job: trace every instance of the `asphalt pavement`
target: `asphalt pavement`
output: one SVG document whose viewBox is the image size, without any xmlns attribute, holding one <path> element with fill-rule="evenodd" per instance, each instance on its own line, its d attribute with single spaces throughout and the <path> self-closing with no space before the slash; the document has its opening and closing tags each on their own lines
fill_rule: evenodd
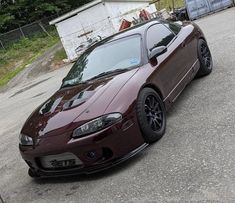
<svg viewBox="0 0 235 203">
<path fill-rule="evenodd" d="M 168 119 L 166 135 L 158 142 L 153 144 L 144 151 L 132 159 L 116 167 L 98 174 L 63 178 L 34 180 L 27 175 L 27 166 L 21 158 L 18 149 L 18 136 L 23 123 L 34 109 L 53 94 L 59 88 L 62 79 L 70 68 L 68 67 L 46 74 L 32 80 L 23 83 L 11 89 L 4 93 L 0 93 L 0 196 L 4 202 L 96 202 L 231 202 L 235 202 L 235 19 L 235 7 L 213 15 L 205 17 L 196 21 L 206 35 L 214 60 L 214 71 L 210 76 L 195 80 L 188 86 L 178 99 L 173 107 L 167 115 Z"/>
</svg>

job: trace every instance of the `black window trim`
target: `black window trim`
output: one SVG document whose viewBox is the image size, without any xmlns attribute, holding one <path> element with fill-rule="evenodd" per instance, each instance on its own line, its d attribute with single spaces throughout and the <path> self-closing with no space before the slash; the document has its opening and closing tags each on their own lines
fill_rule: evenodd
<svg viewBox="0 0 235 203">
<path fill-rule="evenodd" d="M 146 50 L 148 55 L 149 55 L 149 51 L 147 45 L 147 33 L 148 31 L 151 27 L 156 25 L 159 24 L 167 28 L 174 36 L 174 38 L 172 38 L 172 40 L 168 43 L 166 47 L 168 48 L 176 39 L 178 36 L 179 35 L 177 35 L 170 29 L 165 25 L 164 26 L 163 22 L 158 22 L 153 24 L 152 24 L 146 29 L 145 34 L 145 50 Z"/>
<path fill-rule="evenodd" d="M 182 26 L 178 24 L 181 28 L 179 32 L 176 34 L 173 30 L 166 26 L 166 24 L 170 24 L 171 23 L 177 26 L 175 22 L 168 21 L 166 20 L 162 20 L 161 23 L 162 24 L 166 27 L 168 28 L 166 29 L 169 29 L 174 35 L 178 36 L 182 29 Z"/>
</svg>

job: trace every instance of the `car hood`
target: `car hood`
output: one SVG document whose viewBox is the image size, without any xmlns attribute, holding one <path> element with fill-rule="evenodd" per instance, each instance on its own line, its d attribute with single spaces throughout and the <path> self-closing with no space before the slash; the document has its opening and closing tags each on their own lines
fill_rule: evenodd
<svg viewBox="0 0 235 203">
<path fill-rule="evenodd" d="M 28 119 L 23 127 L 21 133 L 25 134 L 34 138 L 41 137 L 54 136 L 60 134 L 67 133 L 74 130 L 77 127 L 94 118 L 101 116 L 105 111 L 108 106 L 114 98 L 126 83 L 139 69 L 133 69 L 126 72 L 117 75 L 104 78 L 87 83 L 71 87 L 63 88 L 58 91 L 49 99 L 34 111 Z"/>
</svg>

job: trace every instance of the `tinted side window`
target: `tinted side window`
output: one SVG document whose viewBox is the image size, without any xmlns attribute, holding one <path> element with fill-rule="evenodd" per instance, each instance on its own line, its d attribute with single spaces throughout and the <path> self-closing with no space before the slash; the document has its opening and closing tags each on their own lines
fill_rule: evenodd
<svg viewBox="0 0 235 203">
<path fill-rule="evenodd" d="M 182 27 L 180 27 L 182 26 L 176 23 L 170 22 L 165 23 L 163 24 L 165 25 L 177 35 L 180 31 Z"/>
<path fill-rule="evenodd" d="M 147 32 L 147 46 L 148 50 L 152 49 L 154 47 L 163 46 L 167 46 L 175 36 L 168 28 L 161 24 L 157 24 L 150 27 Z"/>
</svg>

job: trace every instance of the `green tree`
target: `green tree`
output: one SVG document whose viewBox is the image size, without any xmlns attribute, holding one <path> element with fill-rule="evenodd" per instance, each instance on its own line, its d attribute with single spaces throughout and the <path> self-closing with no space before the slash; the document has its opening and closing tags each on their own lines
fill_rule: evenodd
<svg viewBox="0 0 235 203">
<path fill-rule="evenodd" d="M 62 14 L 78 7 L 84 4 L 89 2 L 91 0 L 83 0 L 79 1 L 75 0 L 50 0 L 52 1 L 46 0 L 0 0 L 0 32 L 5 32 L 19 27 L 37 20 L 57 14 L 58 15 L 62 15 Z"/>
</svg>

